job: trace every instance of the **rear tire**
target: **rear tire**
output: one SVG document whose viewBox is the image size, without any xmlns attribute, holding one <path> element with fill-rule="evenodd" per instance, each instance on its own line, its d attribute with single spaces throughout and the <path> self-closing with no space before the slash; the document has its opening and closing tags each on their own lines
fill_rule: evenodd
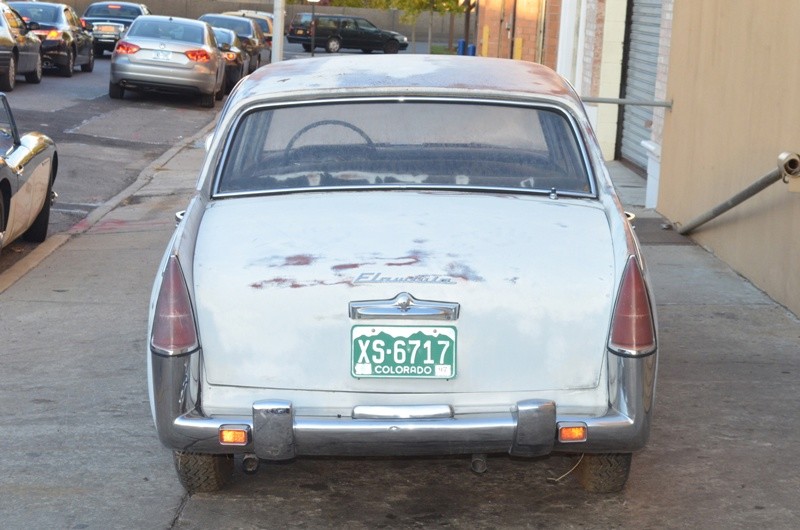
<svg viewBox="0 0 800 530">
<path fill-rule="evenodd" d="M 623 489 L 628 479 L 632 458 L 632 453 L 608 453 L 606 454 L 585 454 L 582 459 L 577 469 L 577 474 L 579 482 L 585 491 L 595 493 L 616 493 Z"/>
<path fill-rule="evenodd" d="M 233 472 L 234 462 L 232 455 L 217 455 L 201 454 L 178 451 L 173 451 L 173 455 L 176 471 L 179 479 L 184 488 L 191 494 L 201 492 L 214 492 L 220 490 L 229 479 Z"/>
<path fill-rule="evenodd" d="M 59 74 L 63 77 L 72 77 L 74 72 L 75 60 L 75 56 L 72 49 L 68 47 L 66 55 L 66 61 L 64 65 L 59 66 Z"/>
<path fill-rule="evenodd" d="M 204 108 L 213 108 L 215 104 L 215 94 L 201 94 L 200 99 L 200 106 Z"/>
<path fill-rule="evenodd" d="M 112 99 L 121 99 L 124 97 L 124 93 L 125 89 L 120 85 L 116 83 L 110 82 L 109 85 L 109 97 Z"/>
<path fill-rule="evenodd" d="M 41 82 L 43 75 L 43 69 L 42 58 L 40 54 L 37 58 L 37 63 L 34 71 L 26 73 L 25 76 L 26 82 L 33 84 L 38 84 Z"/>
<path fill-rule="evenodd" d="M 12 54 L 9 59 L 9 63 L 8 68 L 4 75 L 0 79 L 0 90 L 8 92 L 13 91 L 16 81 L 16 57 Z"/>
<path fill-rule="evenodd" d="M 306 43 L 302 44 L 302 47 L 305 52 L 311 52 L 311 48 L 312 49 L 310 44 L 304 44 Z"/>
<path fill-rule="evenodd" d="M 81 71 L 87 73 L 93 72 L 95 59 L 95 54 L 92 48 L 89 52 L 89 57 L 87 63 L 81 65 Z"/>
</svg>

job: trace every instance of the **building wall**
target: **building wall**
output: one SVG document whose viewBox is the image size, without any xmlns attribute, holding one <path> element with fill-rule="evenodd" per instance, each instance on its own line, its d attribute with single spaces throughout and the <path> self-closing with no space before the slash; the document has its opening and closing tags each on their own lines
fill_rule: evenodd
<svg viewBox="0 0 800 530">
<path fill-rule="evenodd" d="M 795 0 L 674 0 L 667 98 L 673 101 L 672 111 L 665 113 L 661 161 L 658 211 L 675 223 L 685 224 L 741 191 L 774 168 L 780 151 L 800 151 L 800 98 L 794 97 L 800 82 L 800 43 L 786 22 L 800 19 L 800 3 Z M 695 231 L 691 236 L 796 314 L 800 314 L 800 194 L 788 191 L 800 185 L 779 182 Z"/>
<path fill-rule="evenodd" d="M 478 20 L 478 54 L 484 56 L 516 59 L 535 62 L 543 62 L 542 42 L 545 38 L 545 9 L 548 0 L 481 0 L 479 5 Z M 557 34 L 558 28 L 551 28 Z"/>
</svg>

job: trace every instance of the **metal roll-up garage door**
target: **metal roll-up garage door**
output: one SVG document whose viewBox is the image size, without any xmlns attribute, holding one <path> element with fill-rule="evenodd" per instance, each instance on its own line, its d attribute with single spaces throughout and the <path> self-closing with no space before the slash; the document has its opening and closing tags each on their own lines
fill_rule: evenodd
<svg viewBox="0 0 800 530">
<path fill-rule="evenodd" d="M 625 74 L 622 94 L 625 99 L 654 101 L 658 57 L 662 4 L 662 0 L 632 0 L 630 4 L 629 19 L 629 31 L 625 46 Z M 624 105 L 622 109 L 621 132 L 618 144 L 618 157 L 644 169 L 647 165 L 647 154 L 640 141 L 650 139 L 653 116 L 653 106 Z"/>
</svg>

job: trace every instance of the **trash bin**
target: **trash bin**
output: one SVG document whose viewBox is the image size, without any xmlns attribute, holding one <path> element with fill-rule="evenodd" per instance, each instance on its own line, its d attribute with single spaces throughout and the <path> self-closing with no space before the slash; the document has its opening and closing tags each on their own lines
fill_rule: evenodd
<svg viewBox="0 0 800 530">
<path fill-rule="evenodd" d="M 465 55 L 466 53 L 466 41 L 463 39 L 458 39 L 457 46 L 457 55 Z"/>
</svg>

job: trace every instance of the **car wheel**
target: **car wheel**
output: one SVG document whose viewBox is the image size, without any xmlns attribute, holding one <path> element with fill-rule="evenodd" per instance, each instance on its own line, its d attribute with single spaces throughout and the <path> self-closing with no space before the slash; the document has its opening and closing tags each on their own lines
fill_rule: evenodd
<svg viewBox="0 0 800 530">
<path fill-rule="evenodd" d="M 232 455 L 211 455 L 177 451 L 173 451 L 174 461 L 177 474 L 182 485 L 189 493 L 206 492 L 215 492 L 222 488 L 233 473 L 233 460 Z"/>
<path fill-rule="evenodd" d="M 215 104 L 215 94 L 201 94 L 200 99 L 200 106 L 206 108 L 213 108 Z"/>
<path fill-rule="evenodd" d="M 40 54 L 37 58 L 37 62 L 34 70 L 25 74 L 25 78 L 27 83 L 37 84 L 41 82 L 43 75 L 43 69 L 42 58 Z"/>
<path fill-rule="evenodd" d="M 399 43 L 395 40 L 388 40 L 384 45 L 383 50 L 385 54 L 394 54 L 398 53 L 399 49 Z"/>
<path fill-rule="evenodd" d="M 61 76 L 66 77 L 72 77 L 74 70 L 74 64 L 75 58 L 73 50 L 70 48 L 68 48 L 66 54 L 65 63 L 59 67 L 59 72 Z"/>
<path fill-rule="evenodd" d="M 215 92 L 214 97 L 216 101 L 221 101 L 223 98 L 225 94 L 225 82 L 223 78 L 223 82 L 217 91 Z"/>
<path fill-rule="evenodd" d="M 124 89 L 121 85 L 116 83 L 110 82 L 109 85 L 109 97 L 112 99 L 122 99 L 124 95 Z"/>
<path fill-rule="evenodd" d="M 632 458 L 632 453 L 608 453 L 606 454 L 584 454 L 577 469 L 579 482 L 585 491 L 595 493 L 612 493 L 621 491 L 627 482 Z"/>
<path fill-rule="evenodd" d="M 341 41 L 337 38 L 330 38 L 326 44 L 326 52 L 331 53 L 337 53 L 341 48 Z"/>
<path fill-rule="evenodd" d="M 8 92 L 13 91 L 16 81 L 16 57 L 12 54 L 9 59 L 8 67 L 5 73 L 0 80 L 0 90 L 6 91 Z"/>
<path fill-rule="evenodd" d="M 51 176 L 43 206 L 32 224 L 22 237 L 25 241 L 40 243 L 46 240 L 49 224 L 52 199 L 52 176 Z"/>
<path fill-rule="evenodd" d="M 81 71 L 88 73 L 92 72 L 94 68 L 95 56 L 94 50 L 90 48 L 88 60 L 85 64 L 81 65 Z"/>
<path fill-rule="evenodd" d="M 304 44 L 306 43 L 302 44 L 302 47 L 305 52 L 310 52 L 311 50 L 312 49 L 310 44 Z"/>
</svg>

